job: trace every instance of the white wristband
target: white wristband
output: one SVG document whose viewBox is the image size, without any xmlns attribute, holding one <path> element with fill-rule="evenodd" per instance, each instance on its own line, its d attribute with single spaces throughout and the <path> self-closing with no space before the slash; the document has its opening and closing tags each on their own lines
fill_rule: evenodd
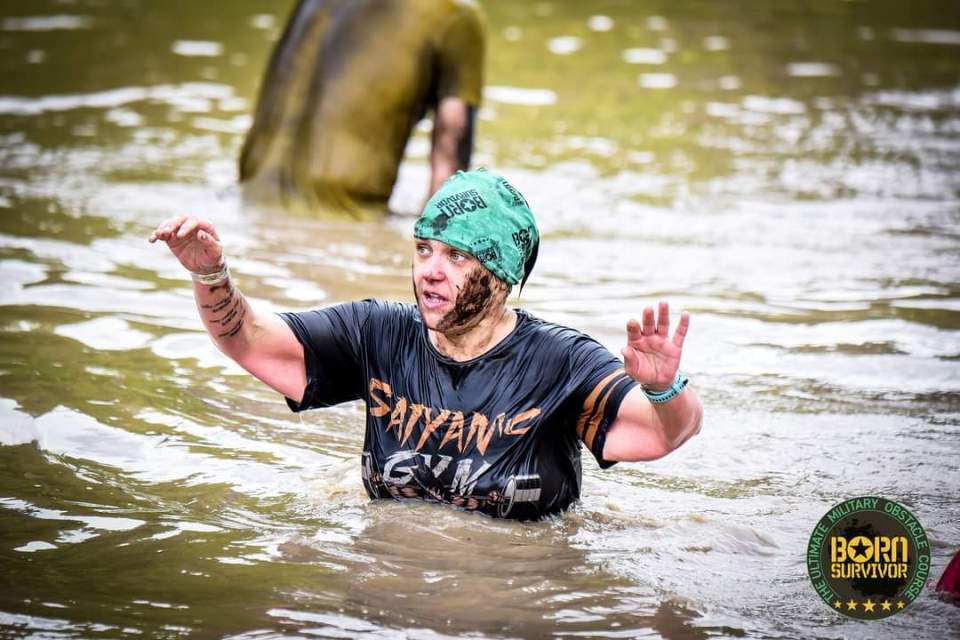
<svg viewBox="0 0 960 640">
<path fill-rule="evenodd" d="M 226 262 L 224 262 L 222 268 L 216 272 L 208 274 L 201 274 L 190 272 L 192 280 L 197 283 L 207 286 L 212 286 L 221 284 L 229 279 L 230 275 Z"/>
</svg>

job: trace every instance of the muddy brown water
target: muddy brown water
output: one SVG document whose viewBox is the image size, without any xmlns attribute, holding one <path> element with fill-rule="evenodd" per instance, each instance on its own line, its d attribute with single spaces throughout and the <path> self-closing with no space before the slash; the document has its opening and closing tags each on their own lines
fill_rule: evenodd
<svg viewBox="0 0 960 640">
<path fill-rule="evenodd" d="M 584 499 L 569 513 L 542 523 L 501 522 L 430 505 L 367 501 L 359 477 L 363 408 L 352 404 L 294 417 L 279 398 L 218 354 L 200 328 L 184 273 L 165 251 L 144 241 L 151 227 L 173 213 L 194 212 L 210 217 L 220 228 L 237 280 L 252 302 L 270 310 L 301 309 L 369 296 L 409 300 L 410 232 L 427 180 L 425 127 L 411 141 L 393 202 L 399 214 L 379 224 L 313 220 L 244 207 L 235 186 L 235 160 L 265 61 L 290 2 L 57 2 L 3 3 L 0 31 L 0 635 L 15 637 L 565 637 L 946 638 L 958 633 L 960 608 L 936 598 L 931 586 L 960 543 L 960 17 L 954 2 L 483 2 L 489 21 L 488 83 L 475 160 L 507 173 L 534 206 L 544 235 L 538 266 L 517 304 L 542 317 L 582 329 L 618 351 L 626 319 L 661 297 L 693 314 L 683 362 L 707 407 L 703 432 L 665 460 L 601 470 L 585 459 Z M 806 574 L 804 555 L 812 528 L 831 505 L 857 495 L 881 495 L 906 505 L 927 528 L 934 578 L 909 609 L 880 623 L 842 619 L 819 601 Z"/>
</svg>

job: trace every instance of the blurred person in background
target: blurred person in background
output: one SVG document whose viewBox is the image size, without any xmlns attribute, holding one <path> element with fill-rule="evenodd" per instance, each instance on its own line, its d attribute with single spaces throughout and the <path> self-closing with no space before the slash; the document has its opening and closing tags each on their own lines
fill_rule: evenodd
<svg viewBox="0 0 960 640">
<path fill-rule="evenodd" d="M 470 0 L 301 0 L 294 10 L 268 64 L 253 121 L 240 155 L 239 172 L 245 196 L 256 202 L 278 205 L 290 210 L 318 213 L 345 213 L 361 219 L 384 216 L 407 142 L 415 125 L 431 111 L 433 115 L 430 194 L 458 169 L 468 169 L 472 149 L 475 113 L 481 101 L 485 39 L 484 19 L 478 6 Z"/>
</svg>

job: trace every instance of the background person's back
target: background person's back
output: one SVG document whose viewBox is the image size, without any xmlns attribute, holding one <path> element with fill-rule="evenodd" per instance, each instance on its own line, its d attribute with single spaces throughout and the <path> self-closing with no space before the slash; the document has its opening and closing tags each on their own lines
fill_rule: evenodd
<svg viewBox="0 0 960 640">
<path fill-rule="evenodd" d="M 267 67 L 254 120 L 240 155 L 240 177 L 247 195 L 255 200 L 310 211 L 346 212 L 358 216 L 384 214 L 412 127 L 444 98 L 458 98 L 466 107 L 470 119 L 481 98 L 484 45 L 483 20 L 476 4 L 455 0 L 302 0 L 294 11 Z M 470 139 L 466 139 L 466 160 L 468 164 Z"/>
</svg>

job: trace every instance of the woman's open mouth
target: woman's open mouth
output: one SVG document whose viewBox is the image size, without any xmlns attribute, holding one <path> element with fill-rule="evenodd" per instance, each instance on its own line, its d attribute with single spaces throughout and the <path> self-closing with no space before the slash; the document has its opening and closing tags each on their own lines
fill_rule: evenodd
<svg viewBox="0 0 960 640">
<path fill-rule="evenodd" d="M 421 301 L 426 309 L 435 309 L 443 306 L 447 302 L 447 298 L 434 292 L 424 291 L 421 295 Z"/>
</svg>

